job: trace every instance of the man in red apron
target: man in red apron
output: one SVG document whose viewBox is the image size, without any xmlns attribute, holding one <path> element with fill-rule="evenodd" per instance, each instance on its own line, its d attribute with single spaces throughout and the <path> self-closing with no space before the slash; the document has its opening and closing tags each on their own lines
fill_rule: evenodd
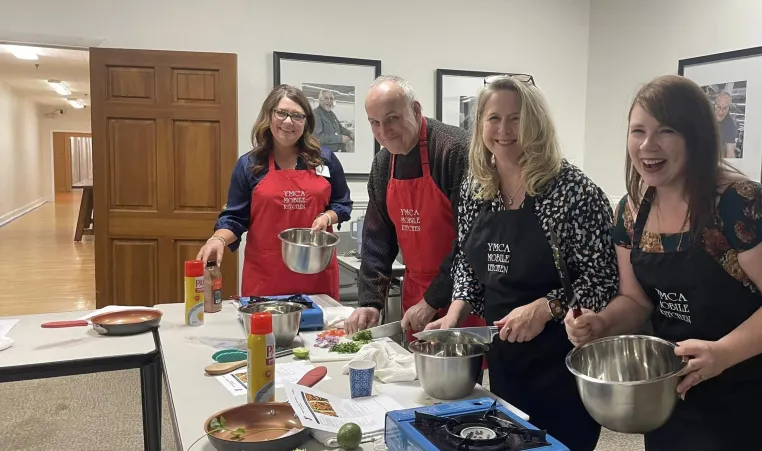
<svg viewBox="0 0 762 451">
<path fill-rule="evenodd" d="M 388 291 L 393 263 L 401 247 L 406 269 L 403 281 L 402 305 L 404 314 L 403 327 L 408 333 L 408 340 L 412 340 L 412 333 L 422 330 L 439 313 L 444 314 L 452 298 L 452 281 L 450 274 L 452 246 L 456 236 L 454 211 L 457 207 L 457 194 L 466 171 L 469 136 L 467 131 L 423 116 L 420 105 L 408 83 L 399 77 L 383 76 L 376 81 L 366 97 L 366 111 L 375 137 L 384 148 L 375 156 L 368 182 L 369 200 L 364 220 L 359 281 L 359 306 L 347 321 L 347 330 L 352 332 L 377 325 Z M 465 327 L 485 324 L 482 319 L 472 315 L 465 323 Z"/>
</svg>

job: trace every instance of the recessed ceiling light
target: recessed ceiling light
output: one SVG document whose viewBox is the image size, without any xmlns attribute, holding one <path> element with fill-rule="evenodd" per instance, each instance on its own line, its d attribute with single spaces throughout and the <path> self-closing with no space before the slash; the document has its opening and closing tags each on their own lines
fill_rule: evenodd
<svg viewBox="0 0 762 451">
<path fill-rule="evenodd" d="M 68 101 L 68 102 L 73 108 L 80 109 L 85 107 L 85 106 L 81 100 L 77 99 L 70 98 L 66 100 Z"/>
<path fill-rule="evenodd" d="M 67 96 L 71 94 L 71 90 L 66 86 L 66 84 L 58 80 L 48 80 L 48 82 L 53 89 L 58 93 L 63 96 Z"/>
<path fill-rule="evenodd" d="M 38 56 L 34 49 L 30 47 L 18 46 L 7 46 L 13 55 L 20 59 L 25 60 L 37 60 Z"/>
</svg>

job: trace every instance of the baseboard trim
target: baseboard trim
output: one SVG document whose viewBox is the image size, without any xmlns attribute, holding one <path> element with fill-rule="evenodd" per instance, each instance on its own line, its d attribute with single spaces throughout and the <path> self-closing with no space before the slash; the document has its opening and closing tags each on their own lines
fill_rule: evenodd
<svg viewBox="0 0 762 451">
<path fill-rule="evenodd" d="M 41 206 L 48 201 L 44 198 L 39 199 L 19 208 L 8 213 L 0 217 L 0 227 L 1 227 L 17 219 Z"/>
</svg>

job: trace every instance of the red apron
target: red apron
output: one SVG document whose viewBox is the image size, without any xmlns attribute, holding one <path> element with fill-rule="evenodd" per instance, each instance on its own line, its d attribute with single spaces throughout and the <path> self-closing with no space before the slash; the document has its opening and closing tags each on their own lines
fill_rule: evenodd
<svg viewBox="0 0 762 451">
<path fill-rule="evenodd" d="M 427 141 L 426 120 L 423 117 L 419 140 L 419 146 L 423 176 L 415 179 L 401 180 L 394 179 L 395 155 L 392 156 L 391 173 L 387 191 L 387 208 L 390 217 L 395 226 L 398 242 L 402 252 L 406 269 L 403 282 L 402 307 L 404 312 L 422 300 L 425 292 L 438 273 L 441 263 L 452 250 L 452 244 L 456 236 L 453 214 L 450 201 L 435 183 L 430 173 Z M 483 326 L 487 323 L 476 315 L 470 315 L 461 327 Z M 412 331 L 408 331 L 408 341 L 413 341 Z M 446 314 L 447 309 L 439 309 L 439 316 Z"/>
<path fill-rule="evenodd" d="M 250 226 L 248 230 L 242 278 L 241 295 L 246 296 L 270 296 L 300 294 L 326 294 L 337 300 L 339 299 L 339 275 L 338 262 L 335 253 L 327 269 L 317 274 L 307 275 L 294 272 L 287 268 L 282 259 L 281 244 L 278 234 L 287 228 L 310 228 L 316 216 L 324 211 L 330 200 L 331 188 L 330 183 L 323 177 L 317 175 L 314 169 L 300 170 L 275 170 L 274 156 L 270 155 L 268 172 L 253 190 L 250 213 Z"/>
</svg>

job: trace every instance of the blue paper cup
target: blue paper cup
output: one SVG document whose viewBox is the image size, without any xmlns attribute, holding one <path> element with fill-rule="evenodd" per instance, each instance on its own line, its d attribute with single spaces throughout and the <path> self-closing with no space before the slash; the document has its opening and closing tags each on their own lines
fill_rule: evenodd
<svg viewBox="0 0 762 451">
<path fill-rule="evenodd" d="M 348 363 L 351 398 L 367 397 L 371 397 L 374 377 L 374 371 L 377 364 L 373 361 L 361 360 Z"/>
</svg>

